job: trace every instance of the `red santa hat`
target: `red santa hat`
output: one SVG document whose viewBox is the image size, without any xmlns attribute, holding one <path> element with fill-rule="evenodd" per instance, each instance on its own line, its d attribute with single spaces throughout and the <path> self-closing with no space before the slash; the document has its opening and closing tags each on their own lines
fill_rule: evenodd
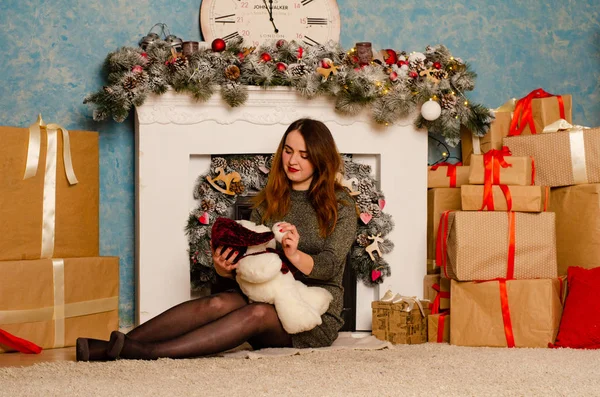
<svg viewBox="0 0 600 397">
<path fill-rule="evenodd" d="M 274 238 L 274 233 L 271 231 L 257 233 L 243 226 L 237 222 L 231 219 L 223 217 L 218 217 L 212 227 L 211 238 L 211 242 L 213 249 L 222 246 L 231 247 L 241 252 L 245 252 L 247 247 L 256 245 L 265 244 Z"/>
</svg>

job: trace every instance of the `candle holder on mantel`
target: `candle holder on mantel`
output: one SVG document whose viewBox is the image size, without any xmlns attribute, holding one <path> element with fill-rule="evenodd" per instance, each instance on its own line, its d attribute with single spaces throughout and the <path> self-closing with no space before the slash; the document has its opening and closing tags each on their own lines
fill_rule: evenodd
<svg viewBox="0 0 600 397">
<path fill-rule="evenodd" d="M 373 58 L 372 45 L 370 42 L 360 42 L 355 44 L 355 46 L 357 53 L 357 57 L 360 63 L 363 64 L 369 64 L 372 60 Z"/>
</svg>

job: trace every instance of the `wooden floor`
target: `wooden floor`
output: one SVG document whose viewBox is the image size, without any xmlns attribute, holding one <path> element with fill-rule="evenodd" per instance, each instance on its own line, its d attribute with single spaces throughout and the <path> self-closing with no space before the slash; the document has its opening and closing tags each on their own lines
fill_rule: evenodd
<svg viewBox="0 0 600 397">
<path fill-rule="evenodd" d="M 17 367 L 30 366 L 39 363 L 48 362 L 71 361 L 75 361 L 75 347 L 67 347 L 69 348 L 51 349 L 44 350 L 39 354 L 24 354 L 16 352 L 8 353 L 0 353 L 0 367 Z"/>
</svg>

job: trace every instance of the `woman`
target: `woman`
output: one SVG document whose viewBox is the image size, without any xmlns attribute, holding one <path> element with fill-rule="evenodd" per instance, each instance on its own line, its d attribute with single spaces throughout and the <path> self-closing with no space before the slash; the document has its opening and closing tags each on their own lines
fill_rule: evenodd
<svg viewBox="0 0 600 397">
<path fill-rule="evenodd" d="M 300 119 L 290 125 L 283 136 L 274 158 L 267 186 L 257 197 L 251 220 L 271 226 L 276 222 L 283 221 L 281 231 L 286 232 L 281 247 L 286 257 L 299 271 L 299 279 L 307 285 L 317 285 L 328 290 L 334 297 L 327 312 L 322 316 L 322 324 L 307 332 L 291 335 L 284 330 L 272 305 L 261 303 L 248 303 L 247 298 L 238 290 L 230 290 L 183 303 L 172 308 L 125 334 L 114 330 L 109 342 L 80 338 L 77 342 L 77 359 L 82 361 L 121 358 L 142 359 L 198 357 L 226 351 L 248 341 L 255 349 L 267 347 L 319 347 L 332 345 L 343 323 L 341 316 L 343 301 L 342 281 L 346 258 L 356 234 L 357 216 L 353 200 L 336 181 L 336 174 L 341 167 L 341 160 L 330 130 L 321 122 L 309 119 Z M 229 248 L 215 247 L 213 254 L 214 269 L 220 277 L 234 279 L 236 253 Z"/>
</svg>

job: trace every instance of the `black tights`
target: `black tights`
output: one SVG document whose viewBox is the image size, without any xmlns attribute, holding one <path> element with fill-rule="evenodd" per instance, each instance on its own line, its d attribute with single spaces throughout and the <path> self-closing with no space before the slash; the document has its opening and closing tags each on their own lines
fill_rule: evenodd
<svg viewBox="0 0 600 397">
<path fill-rule="evenodd" d="M 189 358 L 219 353 L 236 347 L 245 342 L 249 342 L 254 348 L 267 347 L 291 347 L 291 337 L 282 327 L 275 309 L 272 305 L 260 303 L 247 303 L 243 296 L 236 292 L 228 291 L 182 303 L 166 311 L 132 330 L 126 335 L 125 342 L 120 354 L 120 358 L 143 359 L 154 359 L 162 357 L 175 358 Z"/>
</svg>

